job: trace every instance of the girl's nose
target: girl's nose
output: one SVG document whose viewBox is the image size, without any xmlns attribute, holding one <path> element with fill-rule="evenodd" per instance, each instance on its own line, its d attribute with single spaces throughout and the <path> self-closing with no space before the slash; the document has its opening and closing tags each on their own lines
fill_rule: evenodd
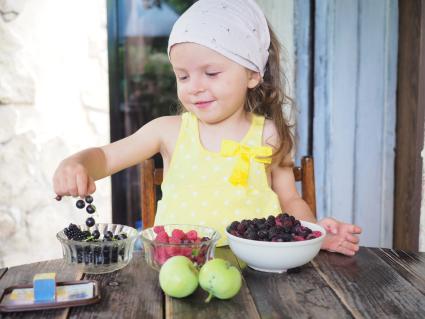
<svg viewBox="0 0 425 319">
<path fill-rule="evenodd" d="M 202 80 L 198 78 L 192 78 L 190 82 L 189 93 L 192 94 L 197 94 L 202 92 L 205 91 L 205 86 Z"/>
</svg>

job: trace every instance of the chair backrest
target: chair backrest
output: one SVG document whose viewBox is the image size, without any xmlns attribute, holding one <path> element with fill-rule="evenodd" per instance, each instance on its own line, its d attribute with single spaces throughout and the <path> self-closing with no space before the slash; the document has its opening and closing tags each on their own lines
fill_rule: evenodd
<svg viewBox="0 0 425 319">
<path fill-rule="evenodd" d="M 153 226 L 156 209 L 156 187 L 161 185 L 163 178 L 163 168 L 155 168 L 154 161 L 153 159 L 147 159 L 141 165 L 141 179 L 140 183 L 141 187 L 141 204 L 143 227 L 146 228 Z M 315 191 L 314 168 L 313 158 L 309 156 L 304 156 L 301 161 L 301 166 L 295 166 L 293 169 L 294 176 L 296 181 L 301 183 L 302 197 L 308 204 L 314 215 L 316 215 L 316 200 Z"/>
</svg>

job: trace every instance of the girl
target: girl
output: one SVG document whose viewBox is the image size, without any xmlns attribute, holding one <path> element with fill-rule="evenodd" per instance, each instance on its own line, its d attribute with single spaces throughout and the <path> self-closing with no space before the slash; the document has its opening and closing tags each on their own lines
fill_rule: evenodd
<svg viewBox="0 0 425 319">
<path fill-rule="evenodd" d="M 54 174 L 54 191 L 60 195 L 84 196 L 95 191 L 94 181 L 141 162 L 159 152 L 162 156 L 164 165 L 163 198 L 158 202 L 155 224 L 181 223 L 206 225 L 219 230 L 222 235 L 219 245 L 225 244 L 224 228 L 234 220 L 259 218 L 285 211 L 302 220 L 316 222 L 310 208 L 297 193 L 292 169 L 291 151 L 294 145 L 290 128 L 282 113 L 282 105 L 289 101 L 282 88 L 279 60 L 279 44 L 273 32 L 269 29 L 265 16 L 253 0 L 200 0 L 187 10 L 175 24 L 169 38 L 168 53 L 177 81 L 177 94 L 185 112 L 177 116 L 169 116 L 158 118 L 146 124 L 133 135 L 103 147 L 86 149 L 62 161 Z M 354 225 L 339 222 L 331 218 L 325 218 L 319 222 L 328 232 L 321 248 L 353 256 L 358 249 L 360 228 Z"/>
</svg>

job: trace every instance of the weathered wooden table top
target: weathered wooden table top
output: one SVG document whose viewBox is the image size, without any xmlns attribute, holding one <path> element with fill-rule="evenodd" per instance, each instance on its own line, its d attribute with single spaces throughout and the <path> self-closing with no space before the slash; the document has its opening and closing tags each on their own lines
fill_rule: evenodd
<svg viewBox="0 0 425 319">
<path fill-rule="evenodd" d="M 109 274 L 93 275 L 80 273 L 68 266 L 61 259 L 24 265 L 0 270 L 0 295 L 7 286 L 31 283 L 34 274 L 44 272 L 56 272 L 58 281 L 93 279 L 100 282 L 101 301 L 94 305 L 57 310 L 0 314 L 0 318 L 185 318 L 355 318 L 425 318 L 425 253 L 410 253 L 394 250 L 362 247 L 356 256 L 348 257 L 321 251 L 311 263 L 283 274 L 264 273 L 252 270 L 236 259 L 228 248 L 217 248 L 216 256 L 230 260 L 234 264 L 241 268 L 244 280 L 241 290 L 234 298 L 225 301 L 214 299 L 208 304 L 203 302 L 207 294 L 200 288 L 192 295 L 183 299 L 175 299 L 164 296 L 159 286 L 158 273 L 147 265 L 140 253 L 136 253 L 130 264 L 123 269 Z"/>
</svg>

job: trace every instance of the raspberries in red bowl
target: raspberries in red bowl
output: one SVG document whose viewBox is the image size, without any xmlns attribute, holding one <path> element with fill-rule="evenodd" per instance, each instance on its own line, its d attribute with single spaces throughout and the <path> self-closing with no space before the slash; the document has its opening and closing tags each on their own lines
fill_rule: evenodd
<svg viewBox="0 0 425 319">
<path fill-rule="evenodd" d="M 271 216 L 267 218 L 237 221 L 232 222 L 226 229 L 226 235 L 231 249 L 235 255 L 253 269 L 261 271 L 281 273 L 288 269 L 301 266 L 311 261 L 318 253 L 325 236 L 326 232 L 324 228 L 316 224 L 298 220 L 287 214 L 279 214 L 277 217 Z"/>
<path fill-rule="evenodd" d="M 143 244 L 146 262 L 154 269 L 159 270 L 164 263 L 170 258 L 174 256 L 185 256 L 192 260 L 196 267 L 200 267 L 208 260 L 213 258 L 216 244 L 221 235 L 215 230 L 211 228 L 197 225 L 175 224 L 164 225 L 156 226 L 146 229 L 141 232 L 141 236 Z"/>
</svg>

